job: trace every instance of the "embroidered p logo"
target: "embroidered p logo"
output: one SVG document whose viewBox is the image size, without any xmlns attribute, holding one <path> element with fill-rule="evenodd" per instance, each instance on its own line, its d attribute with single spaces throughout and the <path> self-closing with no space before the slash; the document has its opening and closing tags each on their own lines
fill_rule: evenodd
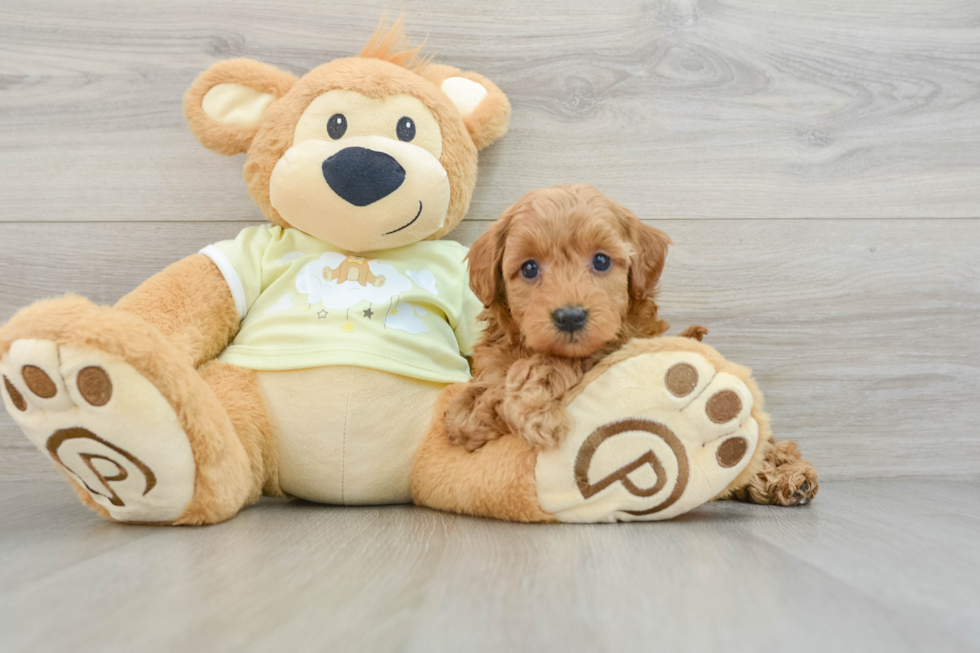
<svg viewBox="0 0 980 653">
<path fill-rule="evenodd" d="M 594 482 L 590 480 L 590 470 L 594 458 L 601 445 L 611 438 L 626 432 L 644 432 L 656 436 L 666 444 L 673 456 L 677 472 L 677 478 L 669 495 L 656 505 L 648 509 L 636 511 L 631 510 L 623 511 L 633 515 L 648 515 L 664 510 L 675 503 L 682 495 L 687 485 L 689 474 L 689 461 L 683 444 L 666 426 L 653 420 L 633 418 L 605 424 L 594 430 L 584 441 L 577 454 L 574 467 L 575 481 L 584 499 L 588 499 L 616 483 L 620 483 L 627 492 L 634 496 L 643 498 L 655 496 L 663 490 L 669 479 L 663 464 L 655 452 L 651 449 Z M 639 486 L 630 476 L 641 470 L 648 465 L 656 478 L 656 482 L 646 487 Z"/>
<path fill-rule="evenodd" d="M 110 443 L 84 428 L 75 427 L 59 430 L 49 437 L 46 444 L 47 449 L 54 460 L 82 482 L 89 492 L 104 497 L 114 506 L 121 507 L 126 505 L 110 484 L 127 482 L 138 484 L 143 496 L 149 493 L 157 483 L 156 477 L 152 470 L 135 456 L 117 446 Z"/>
</svg>

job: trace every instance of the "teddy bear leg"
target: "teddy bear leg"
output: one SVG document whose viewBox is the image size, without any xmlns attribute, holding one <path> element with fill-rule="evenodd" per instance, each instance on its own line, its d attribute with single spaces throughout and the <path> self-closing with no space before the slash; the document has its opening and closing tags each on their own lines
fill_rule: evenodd
<svg viewBox="0 0 980 653">
<path fill-rule="evenodd" d="M 411 476 L 412 497 L 416 504 L 444 511 L 523 522 L 544 522 L 555 521 L 553 517 L 542 509 L 538 501 L 535 476 L 536 450 L 524 440 L 508 435 L 493 440 L 474 452 L 468 452 L 464 447 L 451 444 L 445 429 L 443 417 L 449 404 L 455 396 L 465 388 L 464 383 L 447 387 L 439 396 L 433 411 L 433 419 L 416 455 Z"/>
<path fill-rule="evenodd" d="M 597 522 L 670 519 L 715 498 L 744 498 L 762 503 L 785 503 L 796 492 L 810 497 L 816 492 L 816 474 L 791 443 L 775 443 L 770 433 L 768 416 L 762 409 L 762 397 L 748 369 L 727 361 L 713 349 L 692 338 L 637 339 L 598 364 L 567 399 L 566 408 L 573 427 L 557 446 L 535 449 L 518 437 L 504 435 L 472 453 L 450 444 L 441 422 L 450 401 L 465 386 L 452 386 L 440 396 L 433 423 L 416 459 L 412 488 L 418 504 L 451 511 L 521 521 Z"/>
<path fill-rule="evenodd" d="M 70 479 L 85 501 L 101 515 L 123 522 L 178 524 L 214 523 L 229 518 L 257 495 L 248 453 L 222 403 L 184 353 L 147 322 L 123 310 L 96 306 L 81 298 L 67 297 L 37 304 L 20 312 L 0 332 L 0 385 L 7 410 L 29 438 Z"/>
<path fill-rule="evenodd" d="M 440 419 L 451 399 L 466 386 L 452 386 L 440 396 L 433 423 L 416 459 L 413 481 L 414 498 L 419 504 L 450 511 L 522 521 L 600 522 L 668 519 L 693 509 L 724 492 L 746 468 L 764 457 L 758 444 L 760 429 L 769 423 L 760 408 L 748 371 L 726 361 L 712 349 L 690 338 L 658 338 L 633 342 L 599 364 L 567 398 L 566 409 L 572 428 L 557 446 L 533 447 L 521 438 L 510 435 L 499 437 L 472 453 L 450 444 Z"/>
<path fill-rule="evenodd" d="M 248 481 L 248 492 L 243 505 L 248 505 L 258 500 L 260 496 L 285 496 L 279 484 L 279 443 L 278 434 L 260 389 L 257 373 L 253 370 L 242 368 L 215 360 L 203 366 L 199 373 L 215 395 L 231 422 L 235 436 L 247 455 L 249 468 Z"/>
<path fill-rule="evenodd" d="M 699 506 L 722 493 L 757 457 L 761 421 L 764 417 L 748 371 L 728 362 L 709 347 L 691 338 L 654 338 L 633 341 L 592 369 L 568 400 L 567 411 L 573 426 L 558 447 L 541 450 L 536 465 L 538 495 L 542 508 L 563 522 L 595 522 L 669 519 Z"/>
</svg>

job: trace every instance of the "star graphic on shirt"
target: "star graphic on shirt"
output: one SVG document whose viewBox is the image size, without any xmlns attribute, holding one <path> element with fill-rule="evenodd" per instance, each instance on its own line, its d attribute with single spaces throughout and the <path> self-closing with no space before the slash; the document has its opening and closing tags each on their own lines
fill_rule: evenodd
<svg viewBox="0 0 980 653">
<path fill-rule="evenodd" d="M 328 312 L 325 310 L 321 310 L 317 313 L 318 319 L 324 319 L 328 316 Z"/>
<path fill-rule="evenodd" d="M 342 325 L 342 328 L 345 332 L 350 333 L 352 332 L 354 328 L 354 324 L 352 322 L 348 321 Z"/>
<path fill-rule="evenodd" d="M 373 311 L 370 307 L 369 308 L 364 310 L 363 313 L 364 317 L 371 319 L 373 315 Z"/>
</svg>

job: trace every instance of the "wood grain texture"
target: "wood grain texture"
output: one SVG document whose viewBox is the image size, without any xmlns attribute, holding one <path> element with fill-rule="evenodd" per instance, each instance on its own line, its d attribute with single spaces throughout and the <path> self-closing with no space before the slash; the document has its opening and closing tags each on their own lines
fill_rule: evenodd
<svg viewBox="0 0 980 653">
<path fill-rule="evenodd" d="M 795 651 L 970 651 L 980 644 L 975 616 L 980 607 L 980 558 L 974 543 L 980 535 L 980 480 L 883 479 L 827 483 L 814 505 L 789 509 L 729 503 L 710 504 L 670 522 L 614 525 L 522 525 L 460 517 L 410 507 L 334 508 L 268 499 L 225 524 L 204 528 L 160 528 L 113 525 L 84 510 L 65 486 L 43 487 L 29 495 L 0 499 L 0 649 L 10 653 L 25 651 L 264 651 L 272 649 L 350 651 L 610 651 L 750 651 L 791 649 Z M 943 510 L 947 503 L 969 508 L 969 515 Z"/>
<path fill-rule="evenodd" d="M 980 258 L 980 5 L 970 0 L 665 0 L 425 1 L 41 0 L 0 6 L 0 323 L 31 301 L 72 291 L 107 305 L 168 263 L 263 219 L 245 192 L 241 157 L 223 158 L 199 146 L 183 123 L 180 96 L 198 73 L 221 58 L 252 57 L 300 74 L 321 63 L 357 52 L 384 10 L 406 12 L 410 34 L 441 61 L 485 74 L 509 95 L 514 111 L 510 134 L 481 154 L 480 176 L 468 218 L 450 237 L 470 244 L 509 203 L 531 188 L 589 181 L 674 237 L 659 301 L 674 334 L 691 323 L 710 327 L 707 343 L 755 370 L 778 436 L 799 441 L 824 480 L 816 503 L 801 510 L 714 503 L 668 523 L 609 526 L 528 526 L 465 518 L 408 507 L 338 508 L 267 499 L 223 525 L 196 529 L 121 527 L 84 510 L 60 476 L 0 410 L 0 650 L 57 652 L 314 650 L 429 651 L 856 651 L 966 651 L 980 648 L 980 431 Z"/>
<path fill-rule="evenodd" d="M 543 531 L 461 517 L 450 538 L 409 651 L 581 650 L 585 651 L 654 650 L 675 651 L 784 650 L 821 651 L 964 650 L 980 636 L 973 618 L 980 602 L 975 583 L 978 555 L 968 539 L 980 526 L 976 519 L 962 523 L 948 515 L 918 525 L 900 500 L 882 492 L 866 499 L 865 488 L 879 485 L 895 494 L 918 492 L 937 503 L 930 480 L 878 481 L 827 484 L 809 512 L 726 503 L 710 504 L 673 521 L 630 528 L 560 527 Z M 967 497 L 979 498 L 976 484 L 951 484 Z M 928 551 L 931 559 L 921 566 L 911 562 Z"/>
<path fill-rule="evenodd" d="M 490 220 L 524 191 L 540 186 L 588 181 L 653 218 L 843 218 L 978 217 L 980 156 L 980 6 L 968 0 L 898 1 L 658 0 L 462 3 L 452 0 L 404 3 L 411 34 L 444 62 L 485 73 L 510 96 L 514 109 L 511 135 L 485 152 L 471 219 Z M 0 5 L 0 196 L 5 199 L 0 221 L 244 220 L 258 217 L 241 182 L 242 158 L 221 158 L 199 147 L 182 122 L 181 95 L 196 75 L 216 60 L 246 55 L 300 74 L 325 61 L 357 52 L 374 28 L 382 9 L 401 9 L 386 0 L 257 2 L 177 0 L 44 1 Z"/>
<path fill-rule="evenodd" d="M 877 476 L 970 474 L 978 472 L 980 437 L 975 426 L 980 420 L 980 342 L 974 330 L 980 298 L 980 260 L 972 243 L 980 244 L 980 222 L 967 220 L 896 221 L 881 220 L 665 221 L 653 222 L 675 240 L 661 283 L 660 305 L 675 334 L 692 323 L 709 327 L 707 341 L 729 358 L 753 368 L 766 397 L 777 437 L 799 441 L 824 478 Z M 0 322 L 31 301 L 70 290 L 108 305 L 165 265 L 213 241 L 234 236 L 244 223 L 136 224 L 0 224 Z M 4 413 L 0 418 L 0 476 L 53 478 L 55 473 Z M 469 245 L 488 225 L 470 221 L 449 236 Z"/>
</svg>

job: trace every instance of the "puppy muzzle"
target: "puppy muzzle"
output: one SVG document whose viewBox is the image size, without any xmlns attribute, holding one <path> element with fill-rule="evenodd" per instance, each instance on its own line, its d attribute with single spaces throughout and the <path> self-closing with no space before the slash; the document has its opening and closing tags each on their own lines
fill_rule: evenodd
<svg viewBox="0 0 980 653">
<path fill-rule="evenodd" d="M 572 334 L 581 330 L 586 326 L 588 319 L 588 311 L 580 306 L 566 306 L 555 310 L 551 315 L 553 323 L 558 330 L 565 333 Z"/>
</svg>

